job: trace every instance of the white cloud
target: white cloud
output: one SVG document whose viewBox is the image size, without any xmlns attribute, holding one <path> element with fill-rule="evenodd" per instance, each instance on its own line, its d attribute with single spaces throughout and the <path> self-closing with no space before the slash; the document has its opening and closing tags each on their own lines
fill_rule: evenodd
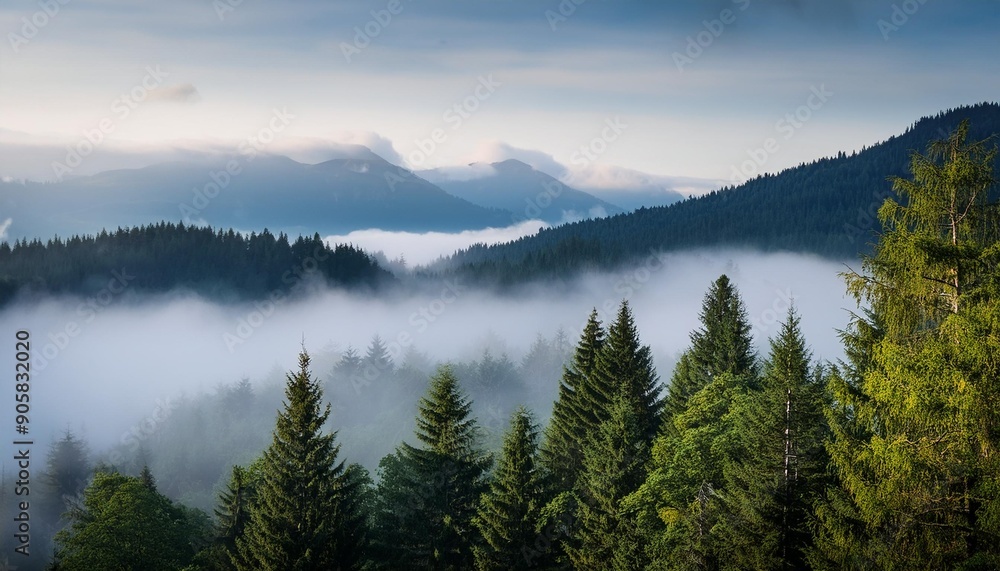
<svg viewBox="0 0 1000 571">
<path fill-rule="evenodd" d="M 556 178 L 562 177 L 567 171 L 566 167 L 554 159 L 552 155 L 536 150 L 518 148 L 501 141 L 490 140 L 480 142 L 474 150 L 469 155 L 469 162 L 493 163 L 513 159 L 523 162 L 538 170 Z"/>
<path fill-rule="evenodd" d="M 504 242 L 534 234 L 541 228 L 549 226 L 544 222 L 533 220 L 503 228 L 491 228 L 454 233 L 432 232 L 423 233 L 395 232 L 374 229 L 355 231 L 345 235 L 327 236 L 326 241 L 331 244 L 342 243 L 349 243 L 371 252 L 382 252 L 390 259 L 396 259 L 403 256 L 409 266 L 428 264 L 440 258 L 477 243 L 492 244 Z"/>
<path fill-rule="evenodd" d="M 0 223 L 0 240 L 4 240 L 7 236 L 7 232 L 12 223 L 12 218 L 7 218 Z"/>
<path fill-rule="evenodd" d="M 627 192 L 631 191 L 638 192 L 675 191 L 685 195 L 700 195 L 717 189 L 727 183 L 720 180 L 689 177 L 655 175 L 614 165 L 600 164 L 592 164 L 587 166 L 571 168 L 560 180 L 566 185 L 586 191 L 593 189 Z"/>
<path fill-rule="evenodd" d="M 419 171 L 415 174 L 433 183 L 452 181 L 467 181 L 490 177 L 496 175 L 497 171 L 492 165 L 484 163 L 474 163 L 467 165 L 447 166 L 429 170 Z"/>
</svg>

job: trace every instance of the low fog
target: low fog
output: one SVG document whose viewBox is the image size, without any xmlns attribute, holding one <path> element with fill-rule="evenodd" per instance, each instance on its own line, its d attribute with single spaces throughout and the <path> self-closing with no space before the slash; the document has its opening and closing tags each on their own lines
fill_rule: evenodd
<svg viewBox="0 0 1000 571">
<path fill-rule="evenodd" d="M 678 354 L 688 346 L 689 333 L 698 326 L 698 313 L 705 290 L 721 273 L 729 274 L 741 291 L 753 326 L 757 349 L 766 354 L 767 338 L 775 333 L 791 299 L 800 312 L 804 333 L 817 359 L 836 360 L 842 356 L 836 330 L 845 327 L 854 303 L 846 297 L 839 274 L 846 266 L 812 257 L 710 251 L 666 254 L 630 271 L 585 276 L 569 288 L 501 296 L 470 290 L 460 280 L 432 284 L 426 293 L 390 298 L 325 290 L 271 307 L 265 301 L 223 306 L 195 296 L 179 294 L 146 298 L 124 296 L 95 312 L 81 310 L 82 299 L 64 298 L 6 308 L 0 316 L 6 330 L 29 329 L 33 340 L 32 436 L 42 445 L 67 428 L 83 436 L 97 455 L 142 426 L 146 438 L 183 398 L 196 398 L 247 377 L 255 387 L 276 387 L 294 366 L 302 341 L 314 358 L 313 374 L 323 380 L 348 346 L 363 354 L 373 335 L 380 335 L 398 365 L 411 345 L 432 363 L 478 358 L 487 347 L 493 356 L 507 355 L 516 365 L 539 334 L 551 339 L 561 327 L 574 345 L 591 308 L 597 307 L 607 325 L 624 297 L 631 303 L 643 343 L 651 345 L 660 379 L 667 382 Z M 361 388 L 335 404 L 332 426 L 338 427 L 337 410 L 376 417 L 379 412 Z M 546 420 L 552 402 L 528 402 L 540 420 Z M 385 450 L 409 434 L 385 434 Z M 12 350 L 3 351 L 5 370 L 13 370 Z M 557 377 L 537 392 L 553 396 Z M 351 446 L 345 445 L 344 456 L 351 460 Z M 273 416 L 258 420 L 271 426 Z"/>
</svg>

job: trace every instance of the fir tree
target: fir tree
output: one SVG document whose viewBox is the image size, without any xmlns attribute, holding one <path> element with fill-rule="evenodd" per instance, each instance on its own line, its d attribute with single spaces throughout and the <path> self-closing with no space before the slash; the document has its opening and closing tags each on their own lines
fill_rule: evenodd
<svg viewBox="0 0 1000 571">
<path fill-rule="evenodd" d="M 88 458 L 87 447 L 83 441 L 67 430 L 60 439 L 53 443 L 46 459 L 46 466 L 41 478 L 42 499 L 40 503 L 44 520 L 55 528 L 61 527 L 59 523 L 60 516 L 75 503 L 78 496 L 84 489 L 91 474 Z"/>
<path fill-rule="evenodd" d="M 620 400 L 632 407 L 637 425 L 648 450 L 659 429 L 663 404 L 660 398 L 661 389 L 653 366 L 650 347 L 641 345 L 630 307 L 627 301 L 622 301 L 616 320 L 609 328 L 607 338 L 598 354 L 592 377 L 596 381 L 586 384 L 591 390 L 586 393 L 586 405 L 601 424 L 610 418 L 612 404 Z"/>
<path fill-rule="evenodd" d="M 448 366 L 439 369 L 418 407 L 416 436 L 420 447 L 404 443 L 382 462 L 375 519 L 378 533 L 376 551 L 386 568 L 427 569 L 468 569 L 474 566 L 473 547 L 479 542 L 479 535 L 472 522 L 480 496 L 485 490 L 485 473 L 492 460 L 478 448 L 478 430 L 475 420 L 470 417 L 471 403 L 460 393 L 457 380 Z"/>
<path fill-rule="evenodd" d="M 503 571 L 527 567 L 532 563 L 532 552 L 538 535 L 535 530 L 538 518 L 541 482 L 535 465 L 537 450 L 537 429 L 528 411 L 522 407 L 515 411 L 504 439 L 503 450 L 488 490 L 481 499 L 474 522 L 483 537 L 484 543 L 474 547 L 477 569 Z"/>
<path fill-rule="evenodd" d="M 330 406 L 321 407 L 322 390 L 309 373 L 310 358 L 304 350 L 299 354 L 299 371 L 286 374 L 285 403 L 278 415 L 271 445 L 263 454 L 260 480 L 244 536 L 238 540 L 239 568 L 263 570 L 298 570 L 339 568 L 353 568 L 358 565 L 364 530 L 350 526 L 352 498 L 358 491 L 345 472 L 343 461 L 338 461 L 339 447 L 335 442 L 335 434 L 324 433 L 323 426 L 329 415 Z"/>
<path fill-rule="evenodd" d="M 637 490 L 645 478 L 645 461 L 649 453 L 649 443 L 635 406 L 623 395 L 619 395 L 609 408 L 610 417 L 600 425 L 598 433 L 585 451 L 584 469 L 581 475 L 581 496 L 577 513 L 577 527 L 575 541 L 564 542 L 564 546 L 575 569 L 603 570 L 608 569 L 639 569 L 644 567 L 645 550 L 636 533 L 634 519 L 624 514 L 620 502 Z"/>
<path fill-rule="evenodd" d="M 828 433 L 824 417 L 826 394 L 822 370 L 811 366 L 811 357 L 799 328 L 800 319 L 793 309 L 789 313 L 777 337 L 772 339 L 770 354 L 764 365 L 760 391 L 750 392 L 734 404 L 734 437 L 740 448 L 739 455 L 723 467 L 725 493 L 722 502 L 726 516 L 719 530 L 726 560 L 737 567 L 759 569 L 800 569 L 806 567 L 805 554 L 812 544 L 811 521 L 814 501 L 823 493 L 827 483 L 826 472 L 828 458 L 823 445 Z"/>
<path fill-rule="evenodd" d="M 737 291 L 727 276 L 723 274 L 711 285 L 702 303 L 702 309 L 699 315 L 702 327 L 691 334 L 691 347 L 682 357 L 671 380 L 665 402 L 665 414 L 668 419 L 682 412 L 691 396 L 700 390 L 716 376 L 725 373 L 752 379 L 756 376 L 756 357 L 752 347 L 751 327 L 742 301 Z"/>
<path fill-rule="evenodd" d="M 595 308 L 588 319 L 569 365 L 565 367 L 559 387 L 558 397 L 554 404 L 550 422 L 545 431 L 545 436 L 540 453 L 540 459 L 548 474 L 550 487 L 554 494 L 570 491 L 575 485 L 583 461 L 583 438 L 594 421 L 585 414 L 582 396 L 584 388 L 594 371 L 598 355 L 604 343 L 604 333 Z"/>
<path fill-rule="evenodd" d="M 216 517 L 217 543 L 221 550 L 218 565 L 224 569 L 237 569 L 241 564 L 246 565 L 241 561 L 237 547 L 238 540 L 244 536 L 244 532 L 250 521 L 250 509 L 253 504 L 256 490 L 256 483 L 248 470 L 236 464 L 232 469 L 230 479 L 225 489 L 220 493 L 218 505 L 214 511 Z"/>
</svg>

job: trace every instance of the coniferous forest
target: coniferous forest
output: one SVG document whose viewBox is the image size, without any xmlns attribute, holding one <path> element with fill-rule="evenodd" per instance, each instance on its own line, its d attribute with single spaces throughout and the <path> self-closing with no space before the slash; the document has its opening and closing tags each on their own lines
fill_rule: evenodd
<svg viewBox="0 0 1000 571">
<path fill-rule="evenodd" d="M 577 339 L 539 337 L 522 363 L 485 352 L 480 360 L 432 366 L 414 354 L 395 364 L 377 336 L 363 355 L 351 349 L 321 376 L 304 345 L 296 368 L 286 373 L 278 411 L 246 381 L 221 388 L 208 405 L 184 401 L 162 438 L 187 439 L 211 429 L 216 446 L 257 452 L 232 465 L 218 466 L 221 449 L 164 446 L 186 456 L 155 458 L 157 439 L 135 454 L 92 460 L 86 442 L 68 430 L 49 450 L 44 471 L 44 513 L 53 536 L 51 570 L 567 569 L 1000 569 L 1000 212 L 994 199 L 997 148 L 993 141 L 971 138 L 967 121 L 910 158 L 908 175 L 891 178 L 894 193 L 877 211 L 883 230 L 859 269 L 841 276 L 858 309 L 841 335 L 845 359 L 830 363 L 814 359 L 794 306 L 758 352 L 741 293 L 726 274 L 706 285 L 697 327 L 672 371 L 658 371 L 627 300 L 606 323 L 594 309 Z M 234 248 L 217 259 L 239 265 L 254 257 L 304 259 L 320 245 L 267 235 L 245 239 L 189 228 L 162 225 L 90 239 L 16 245 L 5 257 L 40 249 L 53 258 L 136 243 L 161 244 L 168 259 L 190 246 L 183 239 Z M 343 450 L 344 435 L 330 429 L 333 416 L 401 435 L 371 473 Z M 363 284 L 378 277 L 377 265 L 358 250 L 324 251 L 332 273 Z M 383 404 L 384 418 L 356 419 L 337 400 L 360 385 Z M 415 396 L 416 407 L 388 401 L 387 382 Z M 212 273 L 193 268 L 175 274 L 171 286 Z M 74 283 L 74 265 L 55 261 L 69 281 L 47 284 Z M 552 401 L 551 410 L 528 410 L 522 402 Z M 267 280 L 243 286 L 267 289 Z"/>
</svg>

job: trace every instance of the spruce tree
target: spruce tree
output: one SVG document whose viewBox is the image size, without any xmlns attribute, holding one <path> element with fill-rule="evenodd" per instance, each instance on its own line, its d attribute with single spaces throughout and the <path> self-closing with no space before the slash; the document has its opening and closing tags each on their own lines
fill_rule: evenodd
<svg viewBox="0 0 1000 571">
<path fill-rule="evenodd" d="M 60 525 L 60 516 L 75 502 L 77 497 L 83 490 L 91 473 L 86 444 L 67 429 L 60 439 L 53 443 L 47 456 L 45 469 L 41 477 L 41 500 L 38 505 L 42 508 L 42 519 L 53 528 L 58 529 Z"/>
<path fill-rule="evenodd" d="M 484 543 L 474 547 L 476 568 L 482 571 L 494 570 L 501 571 L 528 567 L 532 562 L 537 535 L 536 528 L 540 506 L 541 494 L 539 474 L 536 466 L 537 446 L 537 428 L 527 410 L 521 407 L 512 416 L 509 428 L 504 438 L 502 453 L 487 492 L 482 496 L 474 523 L 482 535 Z"/>
<path fill-rule="evenodd" d="M 272 443 L 262 456 L 260 480 L 244 536 L 237 541 L 240 569 L 273 570 L 301 570 L 357 567 L 365 529 L 352 526 L 352 495 L 357 493 L 356 485 L 345 473 L 343 461 L 338 461 L 339 447 L 335 442 L 336 434 L 326 433 L 323 427 L 329 415 L 330 406 L 321 407 L 322 392 L 317 382 L 310 375 L 308 354 L 303 350 L 299 356 L 299 371 L 286 374 L 285 403 L 278 415 Z"/>
<path fill-rule="evenodd" d="M 404 443 L 382 462 L 375 519 L 378 533 L 376 550 L 387 568 L 406 569 L 468 569 L 474 566 L 473 548 L 479 541 L 479 534 L 472 524 L 480 497 L 486 488 L 485 474 L 492 460 L 479 449 L 477 424 L 470 416 L 471 403 L 460 392 L 457 380 L 449 366 L 443 366 L 432 379 L 427 394 L 419 402 L 416 435 L 419 447 Z"/>
<path fill-rule="evenodd" d="M 665 414 L 668 419 L 682 412 L 691 396 L 700 390 L 716 376 L 727 373 L 752 380 L 757 375 L 756 356 L 752 347 L 751 327 L 742 301 L 736 288 L 724 273 L 710 287 L 703 301 L 700 314 L 701 328 L 691 334 L 691 348 L 683 354 L 671 380 L 665 402 Z"/>
<path fill-rule="evenodd" d="M 214 511 L 216 517 L 217 543 L 221 552 L 218 565 L 224 569 L 235 569 L 239 567 L 240 560 L 237 542 L 243 536 L 250 519 L 250 509 L 254 502 L 256 483 L 248 470 L 236 464 L 232 469 L 230 479 L 225 489 L 220 493 L 218 504 Z"/>
<path fill-rule="evenodd" d="M 622 301 L 615 321 L 608 330 L 607 339 L 598 353 L 592 377 L 595 381 L 586 384 L 585 405 L 600 424 L 611 418 L 611 407 L 619 400 L 632 406 L 638 429 L 648 449 L 659 430 L 663 403 L 660 397 L 661 389 L 653 366 L 650 347 L 641 345 L 632 313 L 627 301 Z"/>
<path fill-rule="evenodd" d="M 624 514 L 621 501 L 638 489 L 645 479 L 645 461 L 649 452 L 649 443 L 641 420 L 633 403 L 623 394 L 616 396 L 609 410 L 609 417 L 600 426 L 598 432 L 585 450 L 584 469 L 581 475 L 581 488 L 575 536 L 572 541 L 564 541 L 564 546 L 575 569 L 592 570 L 619 569 L 639 569 L 644 567 L 645 550 L 636 533 L 634 519 Z"/>
<path fill-rule="evenodd" d="M 806 553 L 812 545 L 811 522 L 814 501 L 825 491 L 828 456 L 823 445 L 829 433 L 825 423 L 826 393 L 822 369 L 812 367 L 811 357 L 799 327 L 800 319 L 792 308 L 776 339 L 772 339 L 770 353 L 764 365 L 760 391 L 750 392 L 733 404 L 734 437 L 740 448 L 738 455 L 723 468 L 725 494 L 721 498 L 726 516 L 719 530 L 727 562 L 741 568 L 766 569 L 800 569 L 806 566 Z"/>
<path fill-rule="evenodd" d="M 595 369 L 597 358 L 604 343 L 604 333 L 595 308 L 588 319 L 569 365 L 564 368 L 557 399 L 554 404 L 551 419 L 545 431 L 545 437 L 540 450 L 540 459 L 548 475 L 552 495 L 570 491 L 575 485 L 583 460 L 583 437 L 593 425 L 594 420 L 584 413 L 583 387 L 587 384 Z"/>
</svg>

